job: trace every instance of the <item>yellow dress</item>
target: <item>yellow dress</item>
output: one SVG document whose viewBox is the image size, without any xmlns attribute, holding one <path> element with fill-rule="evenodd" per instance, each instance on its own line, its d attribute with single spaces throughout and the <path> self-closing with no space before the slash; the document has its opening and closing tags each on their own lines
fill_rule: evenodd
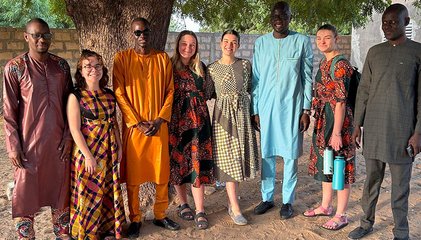
<svg viewBox="0 0 421 240">
<path fill-rule="evenodd" d="M 167 122 L 170 121 L 174 90 L 173 79 L 172 66 L 168 55 L 164 52 L 152 49 L 148 55 L 141 55 L 136 53 L 134 49 L 129 49 L 116 54 L 114 61 L 113 72 L 113 86 L 117 101 L 123 116 L 123 159 L 121 165 L 121 180 L 129 185 L 137 185 L 146 182 L 153 182 L 159 184 L 168 183 L 170 170 L 169 161 L 168 127 Z M 142 121 L 149 121 L 157 119 L 159 117 L 165 120 L 156 135 L 148 137 L 136 128 L 136 124 Z"/>
</svg>

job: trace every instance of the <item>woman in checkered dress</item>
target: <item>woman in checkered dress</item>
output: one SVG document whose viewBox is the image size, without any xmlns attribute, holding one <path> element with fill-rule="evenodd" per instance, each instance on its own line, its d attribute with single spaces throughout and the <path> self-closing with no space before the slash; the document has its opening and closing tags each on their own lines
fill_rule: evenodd
<svg viewBox="0 0 421 240">
<path fill-rule="evenodd" d="M 191 31 L 185 30 L 180 33 L 178 37 L 175 52 L 171 59 L 173 64 L 174 78 L 174 97 L 171 120 L 169 126 L 170 138 L 169 136 L 170 162 L 170 183 L 174 185 L 180 202 L 179 211 L 179 216 L 185 220 L 195 220 L 196 227 L 199 229 L 206 229 L 208 225 L 203 202 L 204 198 L 204 184 L 212 184 L 214 181 L 214 162 L 212 158 L 211 124 L 209 114 L 206 103 L 205 88 L 207 84 L 205 76 L 204 64 L 200 60 L 198 52 L 198 44 L 196 35 Z M 186 183 L 190 183 L 196 209 L 195 216 L 187 202 L 186 187 Z"/>
<path fill-rule="evenodd" d="M 223 33 L 220 44 L 222 52 L 222 58 L 208 66 L 207 74 L 211 84 L 208 85 L 208 95 L 212 95 L 216 92 L 216 100 L 213 117 L 213 151 L 216 164 L 217 177 L 219 181 L 226 182 L 226 188 L 230 203 L 229 213 L 234 222 L 239 225 L 246 225 L 247 221 L 242 215 L 238 203 L 236 191 L 238 187 L 238 182 L 242 182 L 247 178 L 254 178 L 258 169 L 258 161 L 259 157 L 258 153 L 256 133 L 251 124 L 250 117 L 251 68 L 251 64 L 248 60 L 236 58 L 235 53 L 240 44 L 240 37 L 238 33 L 232 29 Z"/>
<path fill-rule="evenodd" d="M 72 153 L 71 168 L 71 198 L 70 215 L 71 235 L 73 239 L 101 239 L 109 237 L 121 238 L 122 226 L 125 222 L 124 205 L 119 180 L 119 165 L 122 155 L 121 142 L 116 119 L 116 102 L 113 92 L 106 88 L 108 81 L 107 69 L 103 65 L 102 57 L 96 53 L 88 50 L 83 50 L 77 65 L 77 70 L 75 75 L 76 83 L 76 89 L 68 98 L 67 112 L 70 131 L 75 143 Z"/>
</svg>

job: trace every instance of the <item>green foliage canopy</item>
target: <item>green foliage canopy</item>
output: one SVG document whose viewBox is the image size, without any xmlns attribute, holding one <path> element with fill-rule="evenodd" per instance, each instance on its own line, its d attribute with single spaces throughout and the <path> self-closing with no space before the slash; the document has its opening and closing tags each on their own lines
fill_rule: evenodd
<svg viewBox="0 0 421 240">
<path fill-rule="evenodd" d="M 199 21 L 203 25 L 205 30 L 214 31 L 222 31 L 229 28 L 238 30 L 244 33 L 263 33 L 271 30 L 269 23 L 269 17 L 271 6 L 278 0 L 215 0 L 211 1 L 207 0 L 178 0 L 176 3 L 176 8 L 180 9 L 181 13 Z M 364 25 L 371 17 L 373 11 L 381 12 L 392 2 L 389 0 L 367 0 L 365 1 L 357 0 L 288 0 L 292 11 L 292 17 L 291 28 L 304 32 L 310 33 L 314 33 L 318 26 L 324 23 L 330 23 L 337 26 L 340 34 L 349 34 L 353 25 L 358 27 Z"/>
<path fill-rule="evenodd" d="M 24 27 L 27 22 L 28 21 L 33 18 L 38 17 L 43 19 L 49 23 L 50 27 L 55 28 L 73 28 L 74 25 L 71 19 L 66 13 L 66 5 L 64 0 L 0 0 L 0 26 L 10 27 Z"/>
<path fill-rule="evenodd" d="M 176 0 L 173 9 L 174 15 L 178 15 L 184 17 L 189 17 L 199 22 L 203 26 L 202 31 L 219 32 L 228 29 L 235 29 L 243 33 L 264 33 L 271 30 L 269 23 L 269 15 L 271 7 L 278 0 Z M 292 17 L 291 28 L 299 31 L 314 34 L 317 27 L 324 23 L 330 23 L 336 26 L 341 34 L 350 34 L 352 26 L 361 27 L 370 19 L 373 12 L 382 12 L 391 2 L 391 0 L 287 0 L 290 4 L 293 16 Z M 30 19 L 34 17 L 40 17 L 44 19 L 54 28 L 64 28 L 75 27 L 72 21 L 66 14 L 66 5 L 64 0 L 0 0 L 0 26 L 7 26 L 22 27 Z M 170 30 L 178 30 L 183 27 L 178 18 L 172 17 Z M 417 0 L 412 3 L 419 8 L 421 8 L 421 0 Z"/>
</svg>

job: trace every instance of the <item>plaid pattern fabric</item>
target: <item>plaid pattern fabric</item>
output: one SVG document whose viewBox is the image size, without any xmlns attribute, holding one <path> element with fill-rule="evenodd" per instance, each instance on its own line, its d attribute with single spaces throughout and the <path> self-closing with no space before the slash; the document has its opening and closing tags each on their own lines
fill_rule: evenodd
<svg viewBox="0 0 421 240">
<path fill-rule="evenodd" d="M 208 66 L 208 76 L 213 85 L 210 84 L 211 89 L 207 91 L 210 96 L 214 90 L 217 96 L 214 110 L 213 123 L 213 147 L 214 157 L 217 167 L 225 173 L 237 181 L 241 182 L 247 178 L 254 178 L 258 169 L 259 152 L 258 154 L 256 133 L 252 127 L 250 119 L 250 103 L 251 75 L 251 68 L 249 60 L 237 59 L 232 65 L 225 65 L 215 62 Z"/>
<path fill-rule="evenodd" d="M 78 95 L 82 114 L 81 119 L 81 130 L 87 144 L 97 162 L 96 172 L 91 175 L 85 171 L 85 158 L 76 144 L 74 146 L 71 165 L 71 203 L 70 214 L 71 234 L 74 239 L 96 239 L 99 234 L 113 232 L 116 238 L 121 238 L 122 226 L 125 221 L 124 207 L 121 190 L 119 183 L 119 165 L 117 157 L 117 147 L 116 137 L 112 130 L 114 126 L 116 101 L 110 90 L 104 91 L 91 91 L 81 90 Z M 95 118 L 86 118 L 91 115 Z"/>
</svg>

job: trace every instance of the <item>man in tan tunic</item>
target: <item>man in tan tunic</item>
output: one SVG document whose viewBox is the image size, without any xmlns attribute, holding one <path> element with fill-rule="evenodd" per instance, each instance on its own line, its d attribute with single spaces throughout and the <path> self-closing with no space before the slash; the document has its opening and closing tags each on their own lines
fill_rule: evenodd
<svg viewBox="0 0 421 240">
<path fill-rule="evenodd" d="M 154 208 L 155 219 L 153 224 L 172 230 L 178 230 L 181 226 L 166 217 L 165 211 L 168 206 L 168 187 L 170 167 L 169 162 L 168 123 L 170 121 L 174 87 L 173 80 L 172 66 L 168 55 L 164 52 L 153 49 L 149 46 L 150 23 L 144 18 L 137 18 L 132 21 L 131 30 L 135 38 L 135 49 L 130 49 L 117 53 L 114 60 L 113 73 L 113 85 L 117 101 L 122 112 L 123 120 L 123 149 L 124 155 L 121 165 L 121 179 L 127 183 L 130 225 L 128 231 L 129 237 L 138 237 L 141 224 L 141 213 L 139 207 L 139 185 L 146 182 L 156 183 L 156 198 Z"/>
<path fill-rule="evenodd" d="M 63 59 L 48 52 L 52 36 L 48 25 L 44 20 L 36 18 L 29 21 L 26 26 L 24 37 L 29 46 L 29 51 L 9 61 L 5 66 L 3 87 L 6 142 L 8 155 L 14 167 L 14 177 L 15 185 L 12 202 L 12 216 L 15 220 L 18 239 L 36 239 L 33 226 L 34 214 L 38 212 L 41 207 L 48 206 L 52 207 L 52 213 L 54 232 L 58 239 L 70 239 L 68 235 L 69 213 L 69 156 L 72 140 L 68 129 L 65 112 L 66 100 L 73 86 L 68 63 Z"/>
</svg>

